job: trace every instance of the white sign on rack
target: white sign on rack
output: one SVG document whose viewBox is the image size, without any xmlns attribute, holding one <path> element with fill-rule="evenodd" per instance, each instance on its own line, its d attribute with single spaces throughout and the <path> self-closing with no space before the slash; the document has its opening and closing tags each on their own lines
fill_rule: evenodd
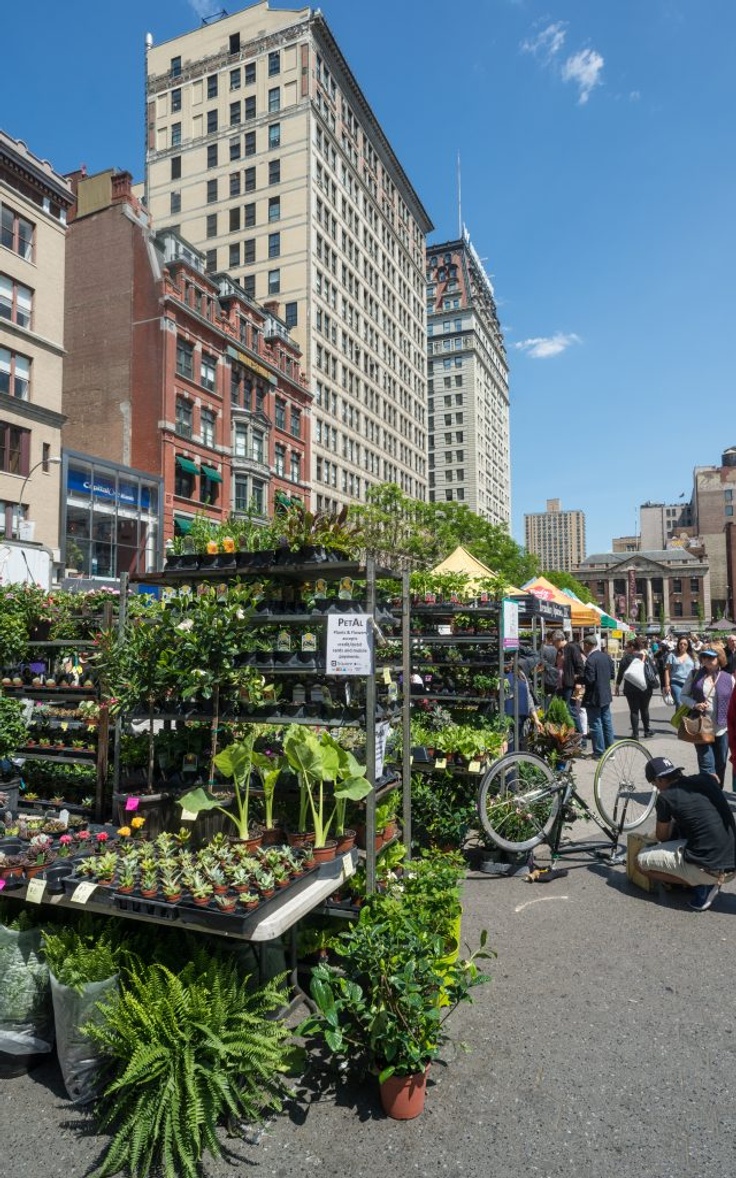
<svg viewBox="0 0 736 1178">
<path fill-rule="evenodd" d="M 369 615 L 356 613 L 340 613 L 328 615 L 326 663 L 327 675 L 364 676 L 373 673 L 373 649 L 371 619 Z"/>
</svg>

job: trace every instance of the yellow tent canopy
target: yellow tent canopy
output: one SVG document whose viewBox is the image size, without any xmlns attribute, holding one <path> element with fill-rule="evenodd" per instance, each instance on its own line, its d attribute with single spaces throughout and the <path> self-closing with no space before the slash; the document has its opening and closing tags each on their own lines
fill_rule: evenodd
<svg viewBox="0 0 736 1178">
<path fill-rule="evenodd" d="M 545 578 L 540 576 L 526 583 L 521 592 L 533 594 L 543 600 L 553 601 L 571 607 L 571 623 L 573 627 L 589 626 L 594 627 L 600 626 L 600 615 L 591 607 L 581 602 L 576 598 L 562 591 Z"/>
<path fill-rule="evenodd" d="M 496 577 L 496 574 L 463 547 L 459 545 L 448 557 L 434 568 L 432 572 L 437 574 L 448 573 L 460 573 L 468 575 L 471 579 L 471 588 L 476 588 L 478 580 Z M 511 585 L 506 585 L 505 592 L 511 596 L 521 595 L 523 591 Z"/>
</svg>

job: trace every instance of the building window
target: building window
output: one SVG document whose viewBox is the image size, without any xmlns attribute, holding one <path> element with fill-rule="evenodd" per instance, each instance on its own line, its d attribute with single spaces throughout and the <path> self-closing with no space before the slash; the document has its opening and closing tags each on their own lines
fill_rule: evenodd
<svg viewBox="0 0 736 1178">
<path fill-rule="evenodd" d="M 254 430 L 252 434 L 252 441 L 251 456 L 252 460 L 263 464 L 265 460 L 265 435 L 260 431 Z"/>
<path fill-rule="evenodd" d="M 243 206 L 243 210 L 244 218 L 243 223 L 245 228 L 252 227 L 256 225 L 256 207 L 255 203 L 249 203 Z"/>
<path fill-rule="evenodd" d="M 285 304 L 285 320 L 286 326 L 290 329 L 298 325 L 298 302 L 289 302 Z"/>
<path fill-rule="evenodd" d="M 236 197 L 240 196 L 241 188 L 241 184 L 240 171 L 235 172 L 230 174 L 229 181 L 229 193 L 230 197 Z"/>
<path fill-rule="evenodd" d="M 281 252 L 280 245 L 280 232 L 270 233 L 268 239 L 268 257 L 271 258 L 279 257 Z"/>
<path fill-rule="evenodd" d="M 268 53 L 268 76 L 271 77 L 280 74 L 280 55 L 279 51 L 273 51 Z"/>
<path fill-rule="evenodd" d="M 200 382 L 203 387 L 210 391 L 214 391 L 216 382 L 216 371 L 217 361 L 216 357 L 203 352 L 202 355 L 200 373 Z"/>
<path fill-rule="evenodd" d="M 210 169 L 218 166 L 218 146 L 216 143 L 208 146 L 207 149 L 207 168 Z"/>
<path fill-rule="evenodd" d="M 269 90 L 268 93 L 268 113 L 277 113 L 280 109 L 280 88 L 276 87 Z"/>
<path fill-rule="evenodd" d="M 268 181 L 270 185 L 280 183 L 281 178 L 280 165 L 280 160 L 269 161 L 268 170 Z"/>
<path fill-rule="evenodd" d="M 25 476 L 29 473 L 30 437 L 30 431 L 15 426 L 9 423 L 0 421 L 0 470 L 9 473 Z"/>
<path fill-rule="evenodd" d="M 252 511 L 258 515 L 264 515 L 265 511 L 265 485 L 262 480 L 253 479 L 251 482 L 251 497 L 250 506 Z"/>
<path fill-rule="evenodd" d="M 256 168 L 253 166 L 244 169 L 244 192 L 250 192 L 255 191 L 256 187 Z"/>
<path fill-rule="evenodd" d="M 249 62 L 245 64 L 245 85 L 251 85 L 256 83 L 256 62 Z"/>
<path fill-rule="evenodd" d="M 682 593 L 682 582 L 681 578 L 673 578 L 672 585 L 672 591 L 675 593 Z"/>
<path fill-rule="evenodd" d="M 181 156 L 176 156 L 171 158 L 170 164 L 171 180 L 175 180 L 181 178 Z"/>
<path fill-rule="evenodd" d="M 207 114 L 206 125 L 208 134 L 216 132 L 218 129 L 218 112 L 216 108 L 208 111 Z"/>
<path fill-rule="evenodd" d="M 301 413 L 299 409 L 292 406 L 290 418 L 290 431 L 292 435 L 297 438 L 301 438 Z"/>
<path fill-rule="evenodd" d="M 234 269 L 240 266 L 240 248 L 239 243 L 229 245 L 229 269 Z M 231 217 L 233 211 L 231 209 Z"/>
<path fill-rule="evenodd" d="M 724 507 L 724 513 L 726 517 L 732 517 L 734 512 L 733 505 L 729 504 Z"/>
<path fill-rule="evenodd" d="M 170 75 L 172 78 L 181 76 L 181 57 L 177 56 L 172 58 L 170 62 Z"/>
<path fill-rule="evenodd" d="M 247 427 L 240 423 L 236 423 L 234 428 L 233 443 L 233 453 L 236 458 L 247 458 Z"/>
<path fill-rule="evenodd" d="M 244 107 L 245 105 L 245 121 L 250 121 L 256 118 L 256 97 L 253 95 L 246 97 Z"/>
<path fill-rule="evenodd" d="M 172 191 L 170 195 L 170 213 L 175 215 L 181 212 L 181 191 Z"/>
<path fill-rule="evenodd" d="M 217 213 L 213 213 L 208 215 L 206 219 L 206 234 L 207 238 L 212 238 L 217 236 Z"/>
<path fill-rule="evenodd" d="M 6 275 L 0 274 L 0 317 L 24 328 L 31 328 L 33 291 L 29 288 L 15 281 Z"/>
<path fill-rule="evenodd" d="M 211 273 L 216 271 L 218 267 L 217 254 L 217 249 L 211 249 L 205 252 L 205 267 L 206 271 Z"/>
<path fill-rule="evenodd" d="M 230 104 L 230 125 L 231 127 L 240 125 L 241 121 L 241 104 L 239 101 Z"/>
<path fill-rule="evenodd" d="M 177 497 L 185 498 L 189 499 L 193 497 L 195 485 L 194 479 L 198 469 L 194 463 L 190 460 L 177 455 L 176 462 L 174 492 Z"/>
<path fill-rule="evenodd" d="M 284 446 L 276 443 L 274 451 L 274 468 L 277 475 L 283 478 L 285 475 L 285 468 L 286 450 Z"/>
<path fill-rule="evenodd" d="M 683 617 L 683 602 L 679 601 L 674 602 L 673 613 L 674 617 Z"/>
<path fill-rule="evenodd" d="M 207 99 L 216 98 L 218 95 L 218 74 L 208 75 L 207 82 Z"/>
<path fill-rule="evenodd" d="M 290 478 L 292 482 L 301 482 L 301 455 L 297 452 L 292 451 L 290 458 Z"/>
<path fill-rule="evenodd" d="M 250 238 L 245 240 L 243 244 L 243 264 L 247 265 L 255 263 L 256 257 L 256 242 L 254 238 Z"/>
<path fill-rule="evenodd" d="M 233 482 L 234 494 L 233 503 L 235 511 L 246 512 L 249 510 L 249 480 L 245 477 L 239 476 L 235 476 Z"/>
<path fill-rule="evenodd" d="M 700 582 L 698 577 L 690 577 L 690 590 L 691 594 L 698 594 L 700 587 Z"/>
<path fill-rule="evenodd" d="M 245 133 L 244 142 L 245 155 L 246 157 L 254 155 L 256 152 L 256 135 L 255 131 Z"/>
<path fill-rule="evenodd" d="M 230 139 L 229 150 L 229 156 L 231 161 L 235 161 L 241 159 L 241 144 L 240 137 L 238 136 Z"/>
<path fill-rule="evenodd" d="M 274 123 L 269 126 L 268 131 L 268 145 L 269 149 L 272 149 L 280 147 L 281 141 L 281 136 L 280 123 Z"/>
<path fill-rule="evenodd" d="M 191 438 L 192 434 L 192 429 L 193 415 L 191 402 L 187 399 L 183 397 L 177 397 L 176 402 L 176 421 L 175 425 L 176 433 L 184 437 Z"/>
<path fill-rule="evenodd" d="M 171 125 L 171 147 L 181 146 L 181 123 L 176 123 Z"/>
<path fill-rule="evenodd" d="M 194 350 L 193 345 L 184 339 L 177 338 L 176 365 L 176 373 L 189 379 L 193 379 L 193 356 Z"/>
<path fill-rule="evenodd" d="M 171 91 L 171 113 L 176 113 L 181 110 L 182 102 L 182 92 L 181 88 L 176 88 Z"/>
<path fill-rule="evenodd" d="M 230 70 L 230 90 L 232 91 L 240 89 L 241 85 L 241 72 L 240 68 Z"/>
<path fill-rule="evenodd" d="M 207 181 L 206 199 L 208 203 L 216 203 L 218 199 L 218 183 L 217 179 L 212 179 Z"/>
<path fill-rule="evenodd" d="M 209 410 L 203 409 L 201 412 L 201 429 L 202 443 L 207 446 L 211 447 L 215 447 L 215 421 L 216 423 L 215 413 Z"/>
<path fill-rule="evenodd" d="M 241 45 L 240 36 L 240 32 L 230 34 L 229 40 L 229 51 L 230 55 L 240 52 Z"/>
<path fill-rule="evenodd" d="M 280 197 L 269 198 L 268 207 L 268 218 L 269 222 L 272 222 L 280 220 L 281 211 L 280 210 Z"/>
<path fill-rule="evenodd" d="M 268 272 L 268 294 L 271 295 L 280 293 L 280 269 L 275 269 Z"/>
<path fill-rule="evenodd" d="M 31 359 L 4 348 L 0 348 L 0 393 L 23 400 L 29 400 Z"/>
<path fill-rule="evenodd" d="M 251 274 L 243 276 L 242 283 L 243 289 L 246 296 L 251 299 L 255 300 L 255 276 Z"/>
<path fill-rule="evenodd" d="M 275 402 L 275 424 L 277 429 L 285 430 L 286 426 L 286 404 L 284 400 L 278 397 Z"/>
</svg>

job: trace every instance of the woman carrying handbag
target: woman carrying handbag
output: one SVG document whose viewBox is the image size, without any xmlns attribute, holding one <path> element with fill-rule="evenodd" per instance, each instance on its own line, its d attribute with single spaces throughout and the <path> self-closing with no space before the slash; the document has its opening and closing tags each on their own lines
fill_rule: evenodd
<svg viewBox="0 0 736 1178">
<path fill-rule="evenodd" d="M 728 726 L 727 721 L 729 705 L 734 688 L 734 677 L 725 670 L 726 656 L 722 646 L 716 644 L 712 646 L 705 646 L 699 651 L 700 667 L 692 671 L 685 682 L 680 697 L 681 704 L 686 704 L 694 711 L 711 719 L 714 737 L 713 743 L 695 743 L 699 771 L 714 774 L 723 788 L 728 752 Z"/>
<path fill-rule="evenodd" d="M 646 652 L 638 638 L 628 641 L 618 669 L 615 694 L 619 696 L 621 684 L 629 707 L 632 737 L 637 741 L 639 737 L 639 717 L 644 728 L 643 736 L 649 739 L 653 734 L 650 728 L 649 705 L 653 689 L 647 681 L 645 668 Z"/>
</svg>

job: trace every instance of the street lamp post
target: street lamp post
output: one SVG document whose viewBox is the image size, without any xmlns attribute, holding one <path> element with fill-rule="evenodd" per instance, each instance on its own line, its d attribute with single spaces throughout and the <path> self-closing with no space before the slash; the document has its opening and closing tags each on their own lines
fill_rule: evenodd
<svg viewBox="0 0 736 1178">
<path fill-rule="evenodd" d="M 49 458 L 41 459 L 31 467 L 22 484 L 18 500 L 18 533 L 20 538 L 21 513 L 23 513 L 23 522 L 25 522 L 25 511 L 23 505 L 23 500 L 26 488 L 31 477 L 36 470 L 41 466 L 60 465 L 62 461 L 61 456 L 54 456 Z"/>
</svg>

